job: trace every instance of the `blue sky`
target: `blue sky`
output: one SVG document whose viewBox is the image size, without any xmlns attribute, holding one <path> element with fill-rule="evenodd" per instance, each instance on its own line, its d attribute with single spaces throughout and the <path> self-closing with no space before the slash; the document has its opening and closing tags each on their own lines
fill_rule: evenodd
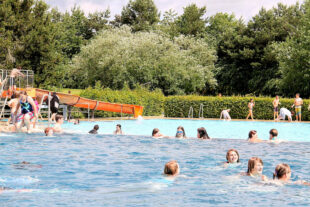
<svg viewBox="0 0 310 207">
<path fill-rule="evenodd" d="M 253 16 L 263 7 L 269 9 L 276 5 L 280 2 L 284 4 L 290 5 L 295 4 L 298 0 L 154 0 L 157 7 L 162 14 L 166 11 L 170 9 L 174 10 L 180 14 L 182 14 L 183 8 L 192 3 L 196 3 L 199 7 L 206 6 L 207 8 L 207 16 L 211 16 L 218 12 L 234 13 L 238 19 L 241 15 L 247 22 Z M 100 11 L 104 10 L 108 8 L 111 10 L 111 15 L 114 17 L 115 14 L 120 14 L 123 6 L 125 6 L 130 0 L 45 0 L 52 7 L 57 7 L 61 11 L 70 10 L 74 5 L 78 5 L 83 10 L 87 13 L 91 13 L 96 11 Z"/>
</svg>

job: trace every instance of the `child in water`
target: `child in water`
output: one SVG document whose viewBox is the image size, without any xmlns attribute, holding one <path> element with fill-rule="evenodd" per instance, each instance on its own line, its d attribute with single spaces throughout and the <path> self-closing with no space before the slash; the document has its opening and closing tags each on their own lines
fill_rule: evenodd
<svg viewBox="0 0 310 207">
<path fill-rule="evenodd" d="M 157 128 L 154 128 L 152 132 L 152 137 L 155 138 L 164 138 L 164 135 L 159 132 L 161 131 Z"/>
<path fill-rule="evenodd" d="M 263 141 L 262 140 L 258 138 L 257 131 L 255 130 L 251 130 L 249 133 L 248 138 L 248 142 L 254 143 L 258 143 Z"/>
<path fill-rule="evenodd" d="M 179 138 L 187 138 L 186 135 L 184 128 L 185 127 L 179 126 L 177 129 L 176 136 L 174 137 Z"/>
<path fill-rule="evenodd" d="M 266 176 L 262 174 L 263 170 L 263 162 L 260 158 L 256 157 L 252 157 L 248 162 L 248 169 L 246 173 L 241 173 L 241 175 L 255 177 L 260 179 L 264 181 L 268 180 Z"/>
<path fill-rule="evenodd" d="M 180 172 L 179 163 L 178 165 L 177 161 L 173 160 L 174 161 L 170 161 L 165 164 L 164 170 L 164 174 L 168 176 L 177 176 Z"/>
<path fill-rule="evenodd" d="M 197 129 L 197 138 L 202 139 L 211 139 L 208 135 L 206 129 L 203 127 L 201 127 Z"/>
<path fill-rule="evenodd" d="M 63 131 L 62 127 L 60 126 L 63 124 L 64 120 L 62 115 L 56 115 L 55 119 L 56 121 L 56 123 L 54 127 L 53 128 L 53 132 L 58 133 L 62 133 Z"/>
<path fill-rule="evenodd" d="M 228 167 L 230 163 L 231 164 L 238 164 L 240 162 L 239 158 L 239 154 L 237 150 L 233 149 L 229 149 L 231 150 L 228 150 L 226 156 L 227 162 L 224 163 L 224 167 Z"/>
<path fill-rule="evenodd" d="M 90 131 L 89 130 L 89 134 L 98 134 L 99 126 L 100 125 L 95 125 L 93 129 Z"/>
<path fill-rule="evenodd" d="M 278 137 L 277 139 L 278 135 L 278 131 L 275 129 L 271 129 L 269 132 L 270 136 L 269 137 L 269 141 L 272 142 L 279 142 Z"/>
<path fill-rule="evenodd" d="M 284 163 L 280 164 L 278 164 L 275 169 L 275 171 L 273 175 L 273 179 L 279 183 L 282 184 L 289 183 L 291 182 L 290 177 L 291 179 L 291 169 L 289 165 Z M 310 183 L 300 180 L 298 181 L 296 181 L 295 184 L 301 184 L 310 186 Z"/>
<path fill-rule="evenodd" d="M 123 133 L 121 127 L 121 125 L 119 124 L 116 125 L 116 130 L 114 132 L 115 135 L 122 135 Z"/>
</svg>

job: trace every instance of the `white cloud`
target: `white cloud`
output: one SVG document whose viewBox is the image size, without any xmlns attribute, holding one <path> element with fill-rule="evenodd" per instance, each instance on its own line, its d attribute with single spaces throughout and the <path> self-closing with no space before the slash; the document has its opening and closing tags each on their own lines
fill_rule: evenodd
<svg viewBox="0 0 310 207">
<path fill-rule="evenodd" d="M 263 7 L 269 9 L 281 2 L 281 3 L 289 5 L 295 4 L 298 0 L 154 0 L 157 7 L 162 14 L 166 11 L 172 9 L 178 12 L 178 14 L 182 14 L 183 8 L 192 3 L 196 3 L 199 7 L 206 6 L 207 8 L 207 16 L 211 16 L 219 12 L 234 13 L 238 18 L 242 17 L 246 20 L 248 20 L 257 13 Z M 87 13 L 91 13 L 97 11 L 101 11 L 110 8 L 112 17 L 117 14 L 120 14 L 123 6 L 125 6 L 130 0 L 46 0 L 47 3 L 53 7 L 57 6 L 60 11 L 70 10 L 75 4 L 79 6 Z"/>
</svg>

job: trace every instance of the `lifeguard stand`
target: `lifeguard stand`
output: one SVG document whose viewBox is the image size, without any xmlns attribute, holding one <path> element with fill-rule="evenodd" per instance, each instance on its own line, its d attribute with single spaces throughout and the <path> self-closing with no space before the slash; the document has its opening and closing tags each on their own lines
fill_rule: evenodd
<svg viewBox="0 0 310 207">
<path fill-rule="evenodd" d="M 0 118 L 1 118 L 5 115 L 9 115 L 10 111 L 5 111 L 5 106 L 7 105 L 7 101 L 11 96 L 13 92 L 12 83 L 10 79 L 11 70 L 0 69 L 0 78 L 1 82 L 0 97 L 0 107 L 1 111 L 0 114 Z M 32 70 L 19 70 L 25 75 L 23 76 L 18 76 L 14 78 L 14 86 L 16 86 L 16 90 L 18 91 L 33 88 L 34 82 L 34 74 Z"/>
</svg>

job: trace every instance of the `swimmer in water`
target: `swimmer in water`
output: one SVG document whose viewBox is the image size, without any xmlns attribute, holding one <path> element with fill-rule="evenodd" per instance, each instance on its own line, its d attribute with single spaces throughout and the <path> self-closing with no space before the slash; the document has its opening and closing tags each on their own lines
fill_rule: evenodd
<svg viewBox="0 0 310 207">
<path fill-rule="evenodd" d="M 121 125 L 119 124 L 116 125 L 116 130 L 114 132 L 115 135 L 122 135 L 123 133 L 121 127 Z"/>
<path fill-rule="evenodd" d="M 155 138 L 164 138 L 164 135 L 159 132 L 161 131 L 157 128 L 154 128 L 152 132 L 152 137 Z"/>
<path fill-rule="evenodd" d="M 91 131 L 89 131 L 89 134 L 98 134 L 99 126 L 100 125 L 95 125 Z"/>
<path fill-rule="evenodd" d="M 227 162 L 224 163 L 224 167 L 228 167 L 231 164 L 238 164 L 240 162 L 239 158 L 239 154 L 237 150 L 233 149 L 229 149 L 231 150 L 228 150 L 226 156 Z"/>
<path fill-rule="evenodd" d="M 44 132 L 46 136 L 53 136 L 53 128 L 52 127 L 48 127 L 46 128 L 45 128 Z"/>
<path fill-rule="evenodd" d="M 175 137 L 178 138 L 187 138 L 186 135 L 185 131 L 183 126 L 179 126 L 177 129 L 177 131 Z"/>
<path fill-rule="evenodd" d="M 262 140 L 258 138 L 256 130 L 251 130 L 249 133 L 248 138 L 248 142 L 254 143 L 258 143 L 262 142 Z"/>
<path fill-rule="evenodd" d="M 170 161 L 165 164 L 164 171 L 164 175 L 169 176 L 177 176 L 180 172 L 179 163 L 178 165 L 177 161 L 173 160 L 174 161 Z"/>
<path fill-rule="evenodd" d="M 19 169 L 25 169 L 30 170 L 40 168 L 42 168 L 42 165 L 34 164 L 31 163 L 26 161 L 22 161 L 22 162 L 14 164 L 13 165 L 14 168 Z"/>
<path fill-rule="evenodd" d="M 269 141 L 272 142 L 278 142 L 279 141 L 278 138 L 278 131 L 275 129 L 271 129 L 269 132 L 270 136 L 269 137 Z"/>
<path fill-rule="evenodd" d="M 62 133 L 63 131 L 62 126 L 61 128 L 62 123 L 63 125 L 64 119 L 62 115 L 56 115 L 55 119 L 56 121 L 56 123 L 53 128 L 53 132 L 56 133 Z"/>
<path fill-rule="evenodd" d="M 288 183 L 292 183 L 290 179 L 291 177 L 291 169 L 289 165 L 284 163 L 280 164 L 278 164 L 275 169 L 275 172 L 273 174 L 273 180 L 282 184 Z M 310 183 L 300 180 L 293 183 L 297 184 L 301 184 L 310 186 Z"/>
<path fill-rule="evenodd" d="M 248 162 L 248 169 L 246 173 L 241 173 L 241 175 L 254 177 L 259 178 L 264 181 L 268 180 L 268 178 L 264 175 L 262 174 L 263 170 L 263 162 L 260 158 L 256 157 L 252 157 Z"/>
<path fill-rule="evenodd" d="M 203 127 L 201 127 L 197 129 L 197 138 L 202 139 L 211 139 L 208 135 L 206 129 Z"/>
</svg>

